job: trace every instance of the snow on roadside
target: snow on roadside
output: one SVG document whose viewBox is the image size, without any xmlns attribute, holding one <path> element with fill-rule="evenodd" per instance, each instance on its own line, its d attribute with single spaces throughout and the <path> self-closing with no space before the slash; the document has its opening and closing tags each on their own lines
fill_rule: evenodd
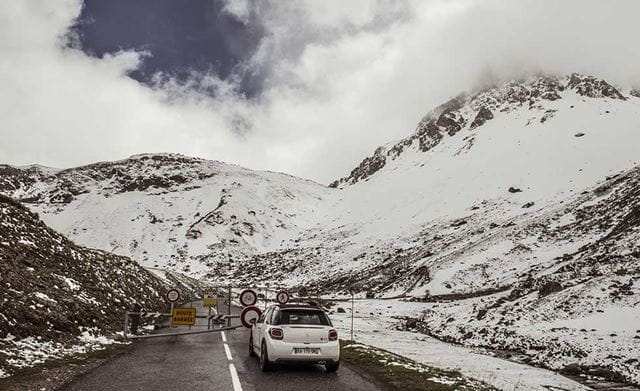
<svg viewBox="0 0 640 391">
<path fill-rule="evenodd" d="M 589 388 L 551 371 L 514 362 L 484 354 L 482 350 L 463 347 L 446 343 L 422 334 L 394 330 L 395 321 L 388 312 L 387 307 L 393 305 L 394 312 L 402 312 L 394 315 L 416 315 L 420 310 L 420 303 L 406 303 L 398 301 L 360 300 L 355 303 L 356 311 L 354 319 L 354 339 L 372 346 L 383 349 L 433 367 L 459 371 L 464 375 L 487 383 L 502 390 L 516 390 L 521 389 L 546 391 L 550 386 L 572 391 L 585 390 Z M 331 316 L 343 339 L 348 339 L 350 335 L 351 316 L 350 303 L 343 306 L 347 311 L 346 313 L 335 313 Z"/>
<path fill-rule="evenodd" d="M 18 368 L 24 368 L 43 363 L 50 359 L 61 358 L 73 354 L 81 354 L 106 348 L 107 345 L 118 344 L 123 343 L 99 334 L 99 330 L 85 329 L 79 338 L 80 343 L 69 346 L 58 342 L 44 340 L 40 337 L 31 337 L 20 339 L 10 334 L 5 338 L 0 340 L 0 354 L 5 354 L 10 357 L 7 362 L 11 367 Z M 10 374 L 0 368 L 0 378 L 10 376 Z"/>
</svg>

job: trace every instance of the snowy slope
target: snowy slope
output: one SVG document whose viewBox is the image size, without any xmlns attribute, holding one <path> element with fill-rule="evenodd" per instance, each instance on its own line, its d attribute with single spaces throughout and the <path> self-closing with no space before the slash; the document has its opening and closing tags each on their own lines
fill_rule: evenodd
<svg viewBox="0 0 640 391">
<path fill-rule="evenodd" d="M 260 255 L 260 265 L 272 264 L 275 271 L 296 269 L 298 273 L 285 273 L 291 282 L 299 281 L 301 276 L 313 281 L 320 276 L 349 285 L 359 281 L 386 291 L 441 294 L 463 290 L 464 286 L 447 288 L 449 276 L 455 274 L 455 268 L 467 268 L 456 258 L 471 240 L 488 240 L 498 234 L 489 230 L 491 224 L 500 226 L 527 222 L 605 181 L 608 176 L 631 169 L 637 165 L 640 140 L 640 98 L 632 95 L 623 96 L 606 83 L 593 78 L 574 76 L 565 78 L 537 78 L 509 83 L 454 99 L 425 117 L 414 134 L 390 146 L 378 148 L 374 156 L 366 159 L 350 176 L 331 185 L 342 189 L 327 196 L 321 212 L 322 228 L 304 231 L 300 241 L 280 252 Z M 480 125 L 473 126 L 479 112 L 491 110 L 493 118 Z M 580 245 L 560 243 L 555 251 L 562 253 L 576 250 Z M 414 279 L 429 272 L 427 284 L 413 287 Z M 511 243 L 504 242 L 497 252 L 510 250 Z M 259 278 L 264 272 L 261 268 L 248 278 Z M 384 164 L 370 164 L 377 157 L 384 160 Z M 482 229 L 482 235 L 469 235 Z M 457 122 L 448 122 L 447 118 L 455 118 Z M 592 237 L 579 238 L 588 242 Z"/>
<path fill-rule="evenodd" d="M 303 285 L 334 293 L 369 291 L 378 296 L 406 296 L 424 302 L 425 313 L 419 315 L 418 331 L 468 345 L 512 348 L 538 364 L 554 368 L 569 367 L 582 372 L 601 367 L 640 384 L 640 364 L 632 359 L 640 354 L 634 314 L 638 312 L 640 241 L 638 237 L 640 198 L 640 92 L 624 88 L 619 89 L 598 78 L 574 74 L 560 77 L 534 76 L 462 94 L 429 112 L 407 138 L 382 146 L 345 177 L 327 187 L 288 175 L 253 171 L 222 163 L 174 155 L 142 155 L 123 160 L 64 170 L 0 166 L 0 192 L 24 200 L 50 224 L 83 244 L 131 256 L 145 265 L 167 267 L 216 280 L 232 277 L 239 285 L 266 281 L 294 287 Z M 617 318 L 627 326 L 612 331 L 602 325 L 602 316 Z M 586 336 L 580 329 L 596 330 Z"/>
<path fill-rule="evenodd" d="M 353 288 L 387 296 L 407 294 L 425 302 L 418 330 L 449 341 L 514 351 L 527 357 L 530 362 L 572 373 L 594 373 L 616 380 L 640 382 L 639 289 L 636 282 L 640 276 L 640 166 L 640 100 L 637 93 L 624 95 L 602 80 L 575 75 L 564 78 L 531 78 L 456 98 L 423 118 L 415 133 L 401 141 L 379 148 L 348 176 L 330 185 L 341 190 L 330 195 L 323 229 L 305 231 L 297 245 L 278 252 L 257 255 L 235 278 L 260 279 L 266 269 L 290 284 L 319 285 L 343 293 Z M 261 266 L 252 271 L 252 263 Z"/>
<path fill-rule="evenodd" d="M 80 243 L 135 258 L 145 266 L 166 267 L 189 272 L 195 276 L 212 273 L 219 267 L 227 268 L 235 257 L 279 247 L 282 241 L 296 235 L 302 227 L 312 224 L 314 211 L 327 189 L 321 185 L 282 174 L 267 172 L 256 172 L 224 163 L 168 154 L 134 156 L 123 161 L 99 163 L 88 166 L 64 170 L 43 169 L 39 167 L 17 168 L 5 166 L 0 186 L 4 192 L 31 204 L 34 210 L 42 214 L 51 226 L 70 235 Z"/>
</svg>

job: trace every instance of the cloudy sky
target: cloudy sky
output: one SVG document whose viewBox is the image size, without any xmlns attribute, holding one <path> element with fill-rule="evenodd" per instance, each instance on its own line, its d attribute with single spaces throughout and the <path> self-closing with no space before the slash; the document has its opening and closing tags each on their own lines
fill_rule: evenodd
<svg viewBox="0 0 640 391">
<path fill-rule="evenodd" d="M 239 164 L 251 168 L 281 171 L 326 183 L 345 174 L 378 146 L 410 134 L 422 115 L 451 96 L 473 87 L 489 75 L 505 79 L 526 72 L 566 73 L 575 71 L 595 74 L 621 86 L 640 84 L 639 1 L 541 0 L 418 0 L 414 1 L 336 0 L 310 1 L 226 0 L 24 0 L 0 2 L 0 162 L 21 165 L 36 163 L 65 168 L 97 161 L 119 159 L 142 152 L 175 152 Z"/>
</svg>

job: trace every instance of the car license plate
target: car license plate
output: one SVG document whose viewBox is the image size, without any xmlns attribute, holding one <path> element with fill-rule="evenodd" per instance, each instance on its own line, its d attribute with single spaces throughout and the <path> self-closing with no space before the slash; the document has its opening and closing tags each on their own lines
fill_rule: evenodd
<svg viewBox="0 0 640 391">
<path fill-rule="evenodd" d="M 318 348 L 293 348 L 293 354 L 298 355 L 318 355 L 320 349 Z"/>
</svg>

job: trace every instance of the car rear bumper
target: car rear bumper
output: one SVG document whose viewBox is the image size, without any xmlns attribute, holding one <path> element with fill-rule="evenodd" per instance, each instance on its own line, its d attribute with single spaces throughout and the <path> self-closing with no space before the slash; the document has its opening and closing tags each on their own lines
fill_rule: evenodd
<svg viewBox="0 0 640 391">
<path fill-rule="evenodd" d="M 276 363 L 281 364 L 323 364 L 321 365 L 327 364 L 331 364 L 336 362 L 339 360 L 329 359 L 318 359 L 317 357 L 312 359 L 310 358 L 295 358 L 291 357 L 289 358 L 279 358 L 275 360 Z"/>
<path fill-rule="evenodd" d="M 340 355 L 340 347 L 338 341 L 333 341 L 325 343 L 313 344 L 290 343 L 277 341 L 272 341 L 268 347 L 269 356 L 269 360 L 281 363 L 289 362 L 294 363 L 327 363 L 339 361 Z M 316 355 L 293 355 L 293 348 L 315 348 L 320 349 L 320 354 Z"/>
</svg>

